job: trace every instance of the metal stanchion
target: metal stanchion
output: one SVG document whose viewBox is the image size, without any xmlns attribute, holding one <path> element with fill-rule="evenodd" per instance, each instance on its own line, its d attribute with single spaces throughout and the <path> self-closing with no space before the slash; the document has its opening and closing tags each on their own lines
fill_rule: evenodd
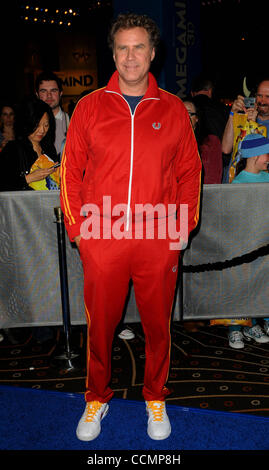
<svg viewBox="0 0 269 470">
<path fill-rule="evenodd" d="M 55 207 L 54 211 L 56 219 L 58 244 L 59 266 L 62 310 L 65 347 L 63 352 L 53 358 L 52 365 L 57 367 L 61 366 L 61 369 L 72 370 L 80 368 L 79 365 L 79 354 L 75 353 L 71 348 L 70 339 L 71 341 L 71 333 L 70 310 L 69 299 L 68 280 L 67 271 L 66 254 L 65 233 L 65 229 L 63 219 L 63 214 L 60 207 Z"/>
</svg>

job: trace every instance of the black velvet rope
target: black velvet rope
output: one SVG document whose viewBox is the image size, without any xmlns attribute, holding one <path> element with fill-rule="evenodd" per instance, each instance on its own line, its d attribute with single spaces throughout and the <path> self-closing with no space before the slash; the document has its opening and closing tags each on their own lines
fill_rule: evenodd
<svg viewBox="0 0 269 470">
<path fill-rule="evenodd" d="M 198 265 L 182 265 L 183 272 L 190 273 L 194 273 L 210 271 L 221 271 L 225 269 L 241 265 L 245 263 L 249 263 L 253 261 L 259 257 L 269 255 L 269 244 L 254 250 L 246 254 L 232 258 L 231 260 L 220 261 L 211 263 L 206 263 Z"/>
</svg>

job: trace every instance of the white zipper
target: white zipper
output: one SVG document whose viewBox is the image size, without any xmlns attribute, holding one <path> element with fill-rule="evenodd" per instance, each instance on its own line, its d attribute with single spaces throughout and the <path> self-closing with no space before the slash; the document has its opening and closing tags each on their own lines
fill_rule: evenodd
<svg viewBox="0 0 269 470">
<path fill-rule="evenodd" d="M 128 188 L 128 192 L 127 211 L 127 217 L 126 230 L 128 233 L 129 227 L 130 210 L 131 200 L 132 187 L 133 167 L 133 163 L 134 143 L 134 118 L 136 107 L 133 114 L 132 113 L 130 108 L 131 116 L 131 146 L 130 165 L 129 184 Z M 128 106 L 130 107 L 129 104 L 128 102 Z"/>
<path fill-rule="evenodd" d="M 140 103 L 144 101 L 151 100 L 159 100 L 159 98 L 149 98 L 143 99 L 137 104 L 135 108 L 134 113 L 132 113 L 131 108 L 128 102 L 120 93 L 113 91 L 106 90 L 107 93 L 113 93 L 119 95 L 127 104 L 129 108 L 131 117 L 131 144 L 130 165 L 129 181 L 128 190 L 127 211 L 127 216 L 126 231 L 130 230 L 129 229 L 130 208 L 131 202 L 132 186 L 133 168 L 133 164 L 134 142 L 134 119 L 136 110 Z"/>
</svg>

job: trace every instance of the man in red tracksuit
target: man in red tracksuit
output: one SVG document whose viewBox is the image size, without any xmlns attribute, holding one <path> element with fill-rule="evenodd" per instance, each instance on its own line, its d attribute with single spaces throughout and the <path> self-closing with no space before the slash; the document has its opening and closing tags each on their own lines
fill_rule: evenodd
<svg viewBox="0 0 269 470">
<path fill-rule="evenodd" d="M 86 407 L 77 427 L 77 437 L 82 440 L 93 440 L 101 431 L 100 421 L 108 412 L 108 402 L 113 394 L 109 386 L 111 370 L 111 349 L 115 329 L 121 318 L 131 278 L 145 336 L 146 346 L 146 357 L 143 394 L 148 415 L 148 435 L 153 439 L 166 439 L 172 430 L 165 408 L 165 397 L 169 393 L 165 385 L 168 376 L 170 353 L 170 318 L 176 283 L 179 247 L 171 244 L 173 236 L 169 236 L 169 225 L 176 221 L 176 236 L 180 239 L 180 205 L 188 206 L 187 229 L 182 237 L 186 243 L 189 233 L 198 223 L 201 167 L 199 154 L 187 111 L 179 98 L 158 88 L 155 78 L 149 71 L 159 37 L 157 27 L 153 21 L 144 15 L 127 14 L 118 16 L 112 27 L 110 38 L 116 69 L 107 86 L 86 96 L 79 101 L 71 119 L 61 166 L 61 205 L 65 218 L 65 224 L 70 240 L 75 241 L 79 249 L 84 271 L 84 294 L 88 333 L 87 375 L 85 396 Z"/>
</svg>

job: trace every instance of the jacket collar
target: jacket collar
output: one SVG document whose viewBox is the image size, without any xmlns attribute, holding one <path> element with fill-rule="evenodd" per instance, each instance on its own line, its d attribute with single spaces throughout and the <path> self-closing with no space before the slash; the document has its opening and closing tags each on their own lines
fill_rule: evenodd
<svg viewBox="0 0 269 470">
<path fill-rule="evenodd" d="M 158 86 L 155 78 L 151 72 L 148 73 L 149 81 L 148 88 L 143 98 L 155 98 L 160 99 L 160 95 Z M 118 93 L 122 95 L 122 93 L 119 87 L 119 75 L 118 71 L 115 71 L 111 77 L 105 89 L 105 91 Z"/>
</svg>

